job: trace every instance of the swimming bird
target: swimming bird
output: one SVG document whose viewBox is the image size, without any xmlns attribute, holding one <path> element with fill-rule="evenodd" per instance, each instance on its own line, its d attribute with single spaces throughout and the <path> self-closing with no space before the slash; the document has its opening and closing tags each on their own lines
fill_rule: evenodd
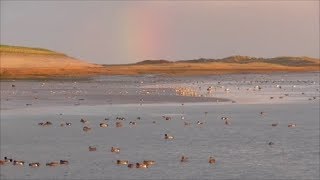
<svg viewBox="0 0 320 180">
<path fill-rule="evenodd" d="M 118 127 L 118 128 L 123 126 L 122 123 L 123 122 L 116 122 L 116 127 Z"/>
<path fill-rule="evenodd" d="M 196 124 L 199 125 L 203 125 L 204 123 L 199 121 L 198 120 Z"/>
<path fill-rule="evenodd" d="M 109 127 L 108 126 L 108 124 L 106 123 L 100 123 L 100 125 L 99 126 L 103 128 Z"/>
<path fill-rule="evenodd" d="M 275 144 L 273 142 L 269 142 L 268 145 L 270 145 L 270 146 Z"/>
<path fill-rule="evenodd" d="M 33 162 L 28 164 L 30 165 L 28 166 L 33 167 L 39 167 L 40 165 L 40 163 L 38 162 Z"/>
<path fill-rule="evenodd" d="M 289 125 L 288 123 L 288 127 L 296 127 L 296 124 L 294 124 L 290 123 Z"/>
<path fill-rule="evenodd" d="M 191 123 L 189 122 L 184 122 L 185 127 L 186 126 L 191 125 Z"/>
<path fill-rule="evenodd" d="M 8 157 L 4 157 L 4 161 L 7 162 L 13 162 L 13 159 L 11 158 L 9 159 Z"/>
<path fill-rule="evenodd" d="M 120 165 L 128 165 L 129 162 L 126 160 L 117 160 L 117 164 Z"/>
<path fill-rule="evenodd" d="M 140 163 L 136 163 L 136 168 L 148 168 L 148 165 L 146 164 Z"/>
<path fill-rule="evenodd" d="M 13 163 L 13 165 L 18 165 L 22 166 L 26 163 L 24 161 L 20 161 L 14 160 Z"/>
<path fill-rule="evenodd" d="M 96 151 L 97 149 L 97 148 L 93 146 L 90 146 L 88 147 L 89 151 Z"/>
<path fill-rule="evenodd" d="M 66 126 L 71 126 L 71 123 L 66 122 L 66 124 L 65 122 Z"/>
<path fill-rule="evenodd" d="M 129 124 L 132 125 L 136 125 L 136 122 L 132 121 L 130 121 Z"/>
<path fill-rule="evenodd" d="M 129 168 L 133 168 L 134 166 L 134 164 L 128 164 L 127 168 L 128 167 Z"/>
<path fill-rule="evenodd" d="M 90 122 L 87 120 L 85 120 L 81 118 L 80 122 L 85 123 L 83 124 Z"/>
<path fill-rule="evenodd" d="M 143 164 L 149 165 L 148 166 L 156 164 L 155 163 L 155 161 L 153 160 L 145 160 L 144 159 Z"/>
<path fill-rule="evenodd" d="M 51 166 L 52 167 L 60 165 L 60 162 L 55 162 L 57 161 L 53 162 L 46 163 L 46 166 Z"/>
<path fill-rule="evenodd" d="M 181 156 L 180 162 L 188 162 L 188 157 L 187 157 L 183 155 L 184 156 Z"/>
<path fill-rule="evenodd" d="M 221 120 L 229 120 L 229 118 L 227 117 L 221 117 Z"/>
<path fill-rule="evenodd" d="M 46 126 L 51 125 L 53 124 L 49 121 L 46 122 L 42 125 Z"/>
<path fill-rule="evenodd" d="M 216 162 L 216 160 L 211 156 L 210 155 L 208 162 L 210 164 L 215 164 Z"/>
<path fill-rule="evenodd" d="M 174 137 L 170 135 L 166 134 L 165 135 L 164 139 L 170 140 L 174 139 Z"/>
<path fill-rule="evenodd" d="M 83 129 L 83 131 L 87 132 L 91 130 L 92 129 L 86 126 L 84 126 Z"/>
<path fill-rule="evenodd" d="M 272 127 L 276 127 L 279 123 L 274 123 L 270 125 L 274 126 Z"/>
<path fill-rule="evenodd" d="M 118 153 L 120 153 L 120 148 L 116 147 L 111 147 L 111 152 Z"/>
<path fill-rule="evenodd" d="M 60 160 L 60 164 L 63 165 L 68 165 L 69 163 L 69 161 L 65 160 Z"/>
</svg>

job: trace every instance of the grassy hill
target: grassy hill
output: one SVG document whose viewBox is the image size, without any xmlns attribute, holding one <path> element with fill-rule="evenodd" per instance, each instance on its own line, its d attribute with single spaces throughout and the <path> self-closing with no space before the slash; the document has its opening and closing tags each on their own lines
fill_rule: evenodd
<svg viewBox="0 0 320 180">
<path fill-rule="evenodd" d="M 28 55 L 26 54 L 35 55 L 45 55 L 62 56 L 67 56 L 64 54 L 52 51 L 47 49 L 39 48 L 35 48 L 19 46 L 1 45 L 0 46 L 0 53 L 3 54 L 15 54 Z"/>
</svg>

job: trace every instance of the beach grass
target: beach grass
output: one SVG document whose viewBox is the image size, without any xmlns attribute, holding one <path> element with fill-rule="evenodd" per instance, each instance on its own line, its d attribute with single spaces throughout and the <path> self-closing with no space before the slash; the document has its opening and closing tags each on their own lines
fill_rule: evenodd
<svg viewBox="0 0 320 180">
<path fill-rule="evenodd" d="M 0 53 L 8 54 L 27 55 L 27 54 L 34 55 L 45 55 L 62 56 L 67 56 L 64 54 L 60 53 L 46 49 L 40 48 L 35 48 L 19 46 L 1 45 L 0 46 Z"/>
</svg>

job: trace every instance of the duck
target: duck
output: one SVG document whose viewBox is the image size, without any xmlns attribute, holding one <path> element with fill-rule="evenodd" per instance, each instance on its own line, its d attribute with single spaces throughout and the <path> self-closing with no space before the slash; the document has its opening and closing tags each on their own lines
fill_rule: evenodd
<svg viewBox="0 0 320 180">
<path fill-rule="evenodd" d="M 269 142 L 268 145 L 270 145 L 270 146 L 275 144 L 273 142 Z"/>
<path fill-rule="evenodd" d="M 288 123 L 288 127 L 296 127 L 296 124 L 294 124 L 290 123 L 289 125 Z"/>
<path fill-rule="evenodd" d="M 164 139 L 165 137 L 165 139 L 170 140 L 174 139 L 174 137 L 170 135 L 166 134 L 165 135 Z"/>
<path fill-rule="evenodd" d="M 108 126 L 108 124 L 106 123 L 100 123 L 100 125 L 99 126 L 103 128 L 109 127 Z"/>
<path fill-rule="evenodd" d="M 39 167 L 40 165 L 40 163 L 38 162 L 33 162 L 28 164 L 30 165 L 28 166 L 33 167 Z"/>
<path fill-rule="evenodd" d="M 24 161 L 20 161 L 14 160 L 13 163 L 13 165 L 18 165 L 22 166 L 26 163 Z"/>
<path fill-rule="evenodd" d="M 81 118 L 80 122 L 81 122 L 85 124 L 89 122 L 88 120 L 85 120 Z"/>
<path fill-rule="evenodd" d="M 51 166 L 52 167 L 60 165 L 60 162 L 57 162 L 56 161 L 52 162 L 46 163 L 46 166 Z"/>
<path fill-rule="evenodd" d="M 89 151 L 96 151 L 97 149 L 97 148 L 93 146 L 90 146 L 88 147 Z"/>
<path fill-rule="evenodd" d="M 134 166 L 134 164 L 128 164 L 127 168 L 128 167 L 129 168 L 133 168 Z"/>
<path fill-rule="evenodd" d="M 227 120 L 225 120 L 225 125 L 230 125 L 231 123 Z"/>
<path fill-rule="evenodd" d="M 260 112 L 261 117 L 262 116 L 265 115 L 265 112 Z"/>
<path fill-rule="evenodd" d="M 13 162 L 13 159 L 10 158 L 10 160 L 8 157 L 4 157 L 4 162 L 8 163 L 9 162 Z"/>
<path fill-rule="evenodd" d="M 148 166 L 156 164 L 155 163 L 155 161 L 153 160 L 145 160 L 144 159 L 143 164 L 149 165 Z"/>
<path fill-rule="evenodd" d="M 216 162 L 216 160 L 211 156 L 210 155 L 208 162 L 210 164 L 215 164 Z"/>
<path fill-rule="evenodd" d="M 275 127 L 279 124 L 277 123 L 272 123 L 271 125 L 274 127 Z"/>
<path fill-rule="evenodd" d="M 130 163 L 126 160 L 117 160 L 117 164 L 120 165 L 128 165 Z"/>
<path fill-rule="evenodd" d="M 92 129 L 86 126 L 84 126 L 83 129 L 83 131 L 87 132 L 91 130 Z"/>
<path fill-rule="evenodd" d="M 53 124 L 49 121 L 46 122 L 42 125 L 47 126 L 51 125 Z"/>
<path fill-rule="evenodd" d="M 65 122 L 66 126 L 71 126 L 72 123 L 66 122 L 66 124 Z"/>
<path fill-rule="evenodd" d="M 120 153 L 120 148 L 116 147 L 111 147 L 111 152 L 118 153 Z"/>
<path fill-rule="evenodd" d="M 132 121 L 130 121 L 129 124 L 132 125 L 136 125 L 136 122 Z"/>
<path fill-rule="evenodd" d="M 0 160 L 0 165 L 4 165 L 5 163 L 5 161 L 4 160 Z"/>
<path fill-rule="evenodd" d="M 199 125 L 203 125 L 204 123 L 199 121 L 198 120 L 196 124 Z"/>
<path fill-rule="evenodd" d="M 191 123 L 189 122 L 184 122 L 184 125 L 187 126 L 191 125 Z"/>
<path fill-rule="evenodd" d="M 68 165 L 69 163 L 69 161 L 65 160 L 60 160 L 60 164 L 63 165 Z"/>
<path fill-rule="evenodd" d="M 183 155 L 184 156 L 181 156 L 180 162 L 188 162 L 188 157 L 187 157 Z"/>
<path fill-rule="evenodd" d="M 229 118 L 227 117 L 221 117 L 221 120 L 229 120 Z"/>
<path fill-rule="evenodd" d="M 148 165 L 146 164 L 140 163 L 136 163 L 136 168 L 148 168 Z"/>
<path fill-rule="evenodd" d="M 118 128 L 123 126 L 121 122 L 116 122 L 116 127 L 118 127 Z"/>
</svg>

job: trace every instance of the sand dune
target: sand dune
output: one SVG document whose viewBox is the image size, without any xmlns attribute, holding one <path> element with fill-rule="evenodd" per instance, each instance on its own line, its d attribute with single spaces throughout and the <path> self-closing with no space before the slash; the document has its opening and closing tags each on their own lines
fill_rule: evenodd
<svg viewBox="0 0 320 180">
<path fill-rule="evenodd" d="M 183 75 L 200 75 L 215 74 L 238 73 L 259 73 L 284 72 L 294 72 L 319 71 L 320 69 L 319 59 L 303 57 L 282 57 L 269 59 L 246 57 L 248 56 L 238 56 L 217 60 L 204 59 L 174 62 L 172 61 L 161 60 L 151 61 L 153 60 L 143 61 L 135 64 L 113 65 L 101 65 L 91 64 L 68 56 L 64 54 L 44 49 L 10 46 L 1 46 L 0 51 L 0 56 L 1 60 L 0 67 L 0 79 L 11 78 L 44 78 L 67 77 L 79 77 L 95 75 L 127 75 L 150 74 Z"/>
<path fill-rule="evenodd" d="M 37 55 L 28 55 L 8 54 L 0 54 L 1 60 L 1 68 L 65 68 L 86 67 L 97 67 L 97 65 L 90 64 L 67 56 L 59 56 Z"/>
</svg>

